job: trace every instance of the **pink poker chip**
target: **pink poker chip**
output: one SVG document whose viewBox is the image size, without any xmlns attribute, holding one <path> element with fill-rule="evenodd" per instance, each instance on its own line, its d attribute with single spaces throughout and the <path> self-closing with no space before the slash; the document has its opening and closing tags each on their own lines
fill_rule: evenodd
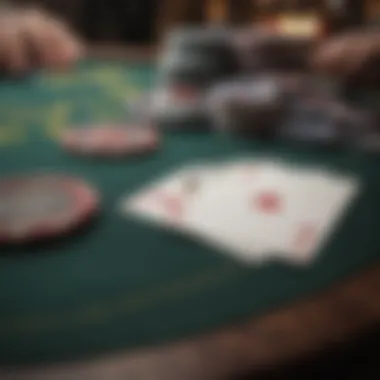
<svg viewBox="0 0 380 380">
<path fill-rule="evenodd" d="M 140 126 L 133 126 L 129 127 L 123 126 L 100 126 L 96 127 L 70 128 L 65 131 L 61 139 L 61 143 L 64 148 L 73 153 L 82 155 L 95 156 L 115 157 L 132 155 L 153 152 L 159 147 L 159 135 L 156 129 L 150 127 Z"/>
<path fill-rule="evenodd" d="M 80 179 L 57 175 L 45 175 L 37 174 L 18 177 L 7 178 L 0 180 L 0 243 L 13 244 L 26 243 L 43 240 L 68 233 L 91 219 L 98 209 L 100 197 L 95 189 Z"/>
</svg>

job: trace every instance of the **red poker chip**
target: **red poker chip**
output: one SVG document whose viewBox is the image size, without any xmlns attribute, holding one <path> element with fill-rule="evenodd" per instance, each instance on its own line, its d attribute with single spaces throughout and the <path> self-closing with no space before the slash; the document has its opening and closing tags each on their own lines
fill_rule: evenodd
<svg viewBox="0 0 380 380">
<path fill-rule="evenodd" d="M 17 177 L 0 180 L 0 243 L 13 244 L 28 243 L 47 239 L 67 233 L 78 228 L 95 214 L 98 208 L 100 198 L 96 190 L 81 180 L 64 176 L 36 174 L 38 175 Z"/>
<path fill-rule="evenodd" d="M 159 136 L 157 131 L 153 128 L 135 126 L 131 127 L 115 126 L 101 126 L 97 127 L 92 127 L 72 128 L 65 131 L 61 140 L 62 145 L 68 150 L 76 154 L 115 157 L 152 152 L 157 149 L 159 142 Z"/>
</svg>

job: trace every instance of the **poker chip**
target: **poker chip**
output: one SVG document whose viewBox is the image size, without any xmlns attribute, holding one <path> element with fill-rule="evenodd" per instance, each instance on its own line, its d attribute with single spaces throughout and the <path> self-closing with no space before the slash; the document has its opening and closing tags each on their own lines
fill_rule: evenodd
<svg viewBox="0 0 380 380">
<path fill-rule="evenodd" d="M 273 132 L 281 121 L 286 111 L 286 101 L 282 89 L 274 78 L 270 76 L 263 76 L 253 79 L 249 79 L 245 78 L 233 81 L 227 81 L 211 89 L 207 95 L 206 103 L 210 113 L 215 129 L 222 132 L 230 132 L 255 137 L 264 137 L 271 136 Z"/>
<path fill-rule="evenodd" d="M 166 41 L 160 56 L 159 65 L 159 75 L 164 82 L 194 85 L 204 88 L 219 81 L 238 74 L 239 66 L 238 57 L 231 39 L 232 30 L 221 28 L 196 28 L 178 30 L 171 33 Z"/>
<path fill-rule="evenodd" d="M 204 46 L 208 46 L 223 43 L 230 40 L 231 36 L 235 30 L 229 27 L 228 28 L 218 25 L 219 26 L 197 27 L 180 27 L 179 29 L 173 28 L 170 32 L 166 39 L 166 43 L 169 48 L 174 50 L 183 49 L 189 49 L 196 47 L 200 44 Z"/>
<path fill-rule="evenodd" d="M 143 125 L 149 124 L 150 116 L 150 106 L 152 101 L 153 95 L 153 91 L 142 94 L 131 102 L 129 98 L 126 102 L 126 108 L 128 115 L 129 122 L 138 125 L 144 124 Z"/>
<path fill-rule="evenodd" d="M 71 128 L 65 131 L 61 140 L 61 144 L 69 151 L 76 154 L 112 157 L 117 157 L 145 153 L 153 151 L 159 146 L 159 137 L 157 131 L 152 128 L 137 126 L 105 126 L 77 128 Z"/>
<path fill-rule="evenodd" d="M 168 88 L 162 88 L 158 90 L 153 94 L 152 99 L 151 105 L 153 115 L 162 114 L 160 113 L 165 112 L 169 109 L 171 109 L 173 113 L 183 114 L 185 112 L 193 112 L 193 111 L 201 108 L 203 98 L 202 97 L 200 92 L 196 90 L 186 86 L 172 86 Z"/>
<path fill-rule="evenodd" d="M 160 88 L 154 92 L 150 106 L 150 111 L 151 119 L 158 128 L 162 130 L 179 131 L 204 131 L 210 129 L 210 119 L 204 103 L 204 93 L 191 86 L 179 85 Z"/>
<path fill-rule="evenodd" d="M 166 59 L 160 64 L 159 77 L 161 82 L 178 84 L 195 85 L 201 88 L 206 87 L 225 77 L 221 69 L 222 68 L 219 61 L 203 54 L 196 54 L 191 51 L 186 51 L 179 54 L 179 58 L 176 57 L 172 58 L 170 57 Z"/>
<path fill-rule="evenodd" d="M 48 239 L 73 231 L 91 218 L 97 210 L 100 198 L 96 190 L 80 179 L 57 175 L 45 175 L 37 174 L 18 177 L 7 178 L 0 180 L 0 243 L 11 244 L 28 243 Z"/>
</svg>

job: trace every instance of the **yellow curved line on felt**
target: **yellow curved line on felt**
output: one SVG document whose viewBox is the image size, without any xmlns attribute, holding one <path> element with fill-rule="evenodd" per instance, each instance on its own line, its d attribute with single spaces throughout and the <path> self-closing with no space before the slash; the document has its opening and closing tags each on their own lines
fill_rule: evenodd
<svg viewBox="0 0 380 380">
<path fill-rule="evenodd" d="M 99 68 L 90 68 L 82 72 L 76 73 L 62 74 L 58 76 L 51 76 L 49 75 L 42 77 L 43 83 L 57 89 L 74 85 L 85 85 L 94 84 L 98 85 L 107 96 L 124 108 L 126 101 L 131 98 L 135 98 L 142 92 L 142 88 L 134 84 L 130 77 L 130 75 L 125 68 L 105 67 Z M 112 118 L 113 115 L 109 115 L 106 110 L 101 110 L 104 115 L 101 119 L 106 118 Z M 99 117 L 95 119 L 98 121 Z"/>
<path fill-rule="evenodd" d="M 12 127 L 6 126 L 0 126 L 0 146 L 7 146 L 12 145 L 15 143 L 19 143 L 25 140 L 26 135 L 26 131 L 21 126 L 13 125 Z"/>
<path fill-rule="evenodd" d="M 27 141 L 32 128 L 36 127 L 40 129 L 46 129 L 46 121 L 51 111 L 51 105 L 37 107 L 32 105 L 15 107 L 9 105 L 1 114 L 5 126 L 0 128 L 0 144 L 9 142 L 14 143 L 18 143 Z"/>
<path fill-rule="evenodd" d="M 126 75 L 126 69 L 112 66 L 110 67 L 103 67 L 87 68 L 82 70 L 57 74 L 45 74 L 40 79 L 40 83 L 54 89 L 60 89 L 72 86 L 80 86 L 93 84 L 95 83 L 103 87 L 107 87 L 110 82 L 121 83 Z"/>
<path fill-rule="evenodd" d="M 130 78 L 130 73 L 125 73 L 124 75 L 124 79 L 126 79 L 126 82 L 122 82 L 125 87 L 127 91 L 127 96 L 124 96 L 124 102 L 130 96 L 134 97 L 140 95 L 143 90 L 140 86 L 136 86 Z"/>
<path fill-rule="evenodd" d="M 47 86 L 53 89 L 61 89 L 68 86 L 77 85 L 75 86 L 81 85 L 88 84 L 88 80 L 85 76 L 79 75 L 75 72 L 64 73 L 44 74 L 39 80 L 43 86 Z"/>
<path fill-rule="evenodd" d="M 45 132 L 48 136 L 55 140 L 60 138 L 63 130 L 68 126 L 69 120 L 68 116 L 71 108 L 70 105 L 65 102 L 60 102 L 54 105 L 53 105 L 46 118 L 46 122 L 44 126 Z"/>
<path fill-rule="evenodd" d="M 9 127 L 5 126 L 0 126 L 0 144 L 2 145 L 6 145 L 14 139 L 14 134 L 12 130 Z"/>
<path fill-rule="evenodd" d="M 124 101 L 127 96 L 140 93 L 140 92 L 133 83 L 133 82 L 130 78 L 130 73 L 124 69 L 121 68 L 117 69 L 113 68 L 112 70 L 108 69 L 102 69 L 91 73 L 92 75 L 95 74 L 94 80 L 105 89 L 109 91 L 118 99 Z"/>
<path fill-rule="evenodd" d="M 115 100 L 120 101 L 124 104 L 129 97 L 136 97 L 142 92 L 134 86 L 130 80 L 126 80 L 127 75 L 123 74 L 123 81 L 118 80 L 114 81 L 111 81 L 106 84 L 102 83 L 102 85 L 107 92 L 107 94 Z"/>
<path fill-rule="evenodd" d="M 50 314 L 31 314 L 6 320 L 0 320 L 0 336 L 7 336 L 17 334 L 31 334 L 47 332 L 51 333 L 55 329 L 64 329 L 73 326 L 80 326 L 92 324 L 98 324 L 105 320 L 110 319 L 116 314 L 121 314 L 126 315 L 138 312 L 153 306 L 161 302 L 173 300 L 215 286 L 228 279 L 232 278 L 241 273 L 241 268 L 229 266 L 201 272 L 180 280 L 131 295 L 126 298 L 118 298 L 112 301 L 108 300 L 103 303 L 94 303 L 66 314 L 62 313 Z"/>
<path fill-rule="evenodd" d="M 89 67 L 77 70 L 67 71 L 60 73 L 46 73 L 39 78 L 41 84 L 49 86 L 56 89 L 69 86 L 76 85 L 86 85 L 95 82 L 99 82 L 100 77 L 102 82 L 106 82 L 109 77 L 113 75 L 119 71 L 121 71 L 114 67 Z"/>
<path fill-rule="evenodd" d="M 103 123 L 103 122 L 107 125 L 120 120 L 120 121 L 124 119 L 125 111 L 121 104 L 118 102 L 113 101 L 108 98 L 106 99 L 85 99 L 81 100 L 80 104 L 74 105 L 70 108 L 73 114 L 77 111 L 79 111 L 83 114 L 87 115 L 86 119 L 82 120 L 82 124 L 95 123 Z M 67 124 L 69 121 L 73 120 L 67 120 Z"/>
</svg>

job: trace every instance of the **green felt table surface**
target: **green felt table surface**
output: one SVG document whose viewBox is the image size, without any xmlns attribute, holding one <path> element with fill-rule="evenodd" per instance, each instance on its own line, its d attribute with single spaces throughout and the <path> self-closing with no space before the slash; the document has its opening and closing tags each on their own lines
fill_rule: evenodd
<svg viewBox="0 0 380 380">
<path fill-rule="evenodd" d="M 95 185 L 103 195 L 100 214 L 91 226 L 72 236 L 32 248 L 0 248 L 0 363 L 20 364 L 78 359 L 107 351 L 148 346 L 188 337 L 229 324 L 241 322 L 255 315 L 263 314 L 324 289 L 376 261 L 380 253 L 380 239 L 379 228 L 380 194 L 379 158 L 354 152 L 313 150 L 284 144 L 262 143 L 227 138 L 211 133 L 172 133 L 164 136 L 162 149 L 153 155 L 138 158 L 115 160 L 96 160 L 70 156 L 56 144 L 60 131 L 70 124 L 128 119 L 124 101 L 134 98 L 152 85 L 154 70 L 150 65 L 108 61 L 87 61 L 68 73 L 42 74 L 20 81 L 5 81 L 0 84 L 0 177 L 36 171 L 60 172 L 82 177 Z M 324 166 L 358 176 L 363 184 L 360 195 L 314 263 L 306 267 L 295 267 L 279 262 L 244 266 L 230 257 L 186 238 L 151 227 L 121 214 L 117 206 L 123 196 L 136 191 L 153 179 L 181 165 L 203 159 L 235 158 L 240 156 L 271 156 L 308 165 Z"/>
</svg>

